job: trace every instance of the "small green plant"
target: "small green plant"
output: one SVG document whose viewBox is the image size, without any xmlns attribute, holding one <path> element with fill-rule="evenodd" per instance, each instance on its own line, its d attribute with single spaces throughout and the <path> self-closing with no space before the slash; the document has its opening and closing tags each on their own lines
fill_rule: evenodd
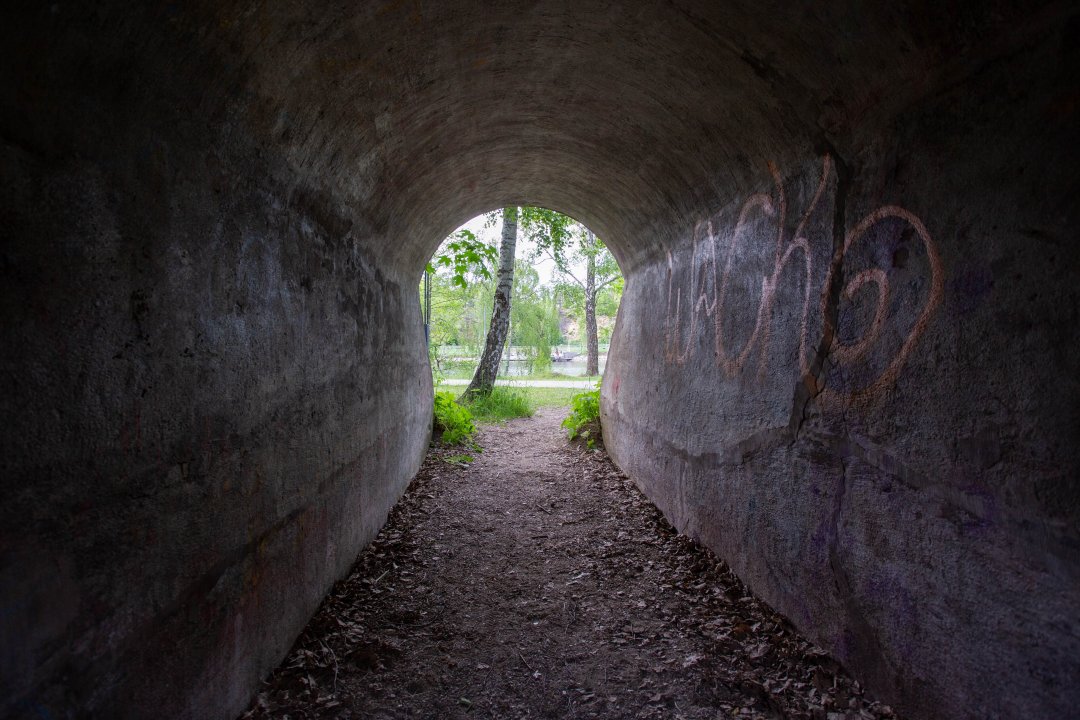
<svg viewBox="0 0 1080 720">
<path fill-rule="evenodd" d="M 490 394 L 477 396 L 468 402 L 467 407 L 478 422 L 497 422 L 520 417 L 531 417 L 534 411 L 533 406 L 527 394 L 519 390 L 505 387 L 494 387 Z"/>
<path fill-rule="evenodd" d="M 598 384 L 597 389 L 574 395 L 571 399 L 571 414 L 563 420 L 562 426 L 568 430 L 568 436 L 571 441 L 580 438 L 585 440 L 588 447 L 593 448 L 600 433 L 600 393 Z"/>
<path fill-rule="evenodd" d="M 458 454 L 444 457 L 443 459 L 446 463 L 462 467 L 466 467 L 476 459 L 472 455 L 466 454 Z"/>
<path fill-rule="evenodd" d="M 477 431 L 471 413 L 455 401 L 454 394 L 448 391 L 435 393 L 434 402 L 434 422 L 435 428 L 442 431 L 442 441 L 448 445 L 456 445 L 470 440 Z"/>
<path fill-rule="evenodd" d="M 433 384 L 437 386 L 445 379 L 445 373 L 442 366 L 439 354 L 439 345 L 433 342 L 429 342 L 429 362 L 432 372 Z"/>
</svg>

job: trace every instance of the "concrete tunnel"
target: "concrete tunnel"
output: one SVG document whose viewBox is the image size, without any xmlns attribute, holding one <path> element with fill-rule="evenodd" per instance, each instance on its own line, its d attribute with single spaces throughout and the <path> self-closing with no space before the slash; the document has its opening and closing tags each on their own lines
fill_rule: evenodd
<svg viewBox="0 0 1080 720">
<path fill-rule="evenodd" d="M 234 718 L 285 653 L 323 595 L 375 534 L 421 462 L 429 438 L 432 389 L 415 286 L 423 264 L 447 233 L 477 213 L 513 203 L 548 206 L 583 220 L 611 245 L 628 278 L 602 391 L 604 435 L 613 458 L 679 528 L 716 551 L 749 586 L 874 691 L 912 718 L 1066 718 L 1080 703 L 1080 349 L 1078 340 L 1080 8 L 1069 2 L 843 3 L 457 1 L 125 3 L 109 0 L 93 4 L 14 2 L 1 11 L 3 434 L 0 551 L 0 717 Z"/>
</svg>

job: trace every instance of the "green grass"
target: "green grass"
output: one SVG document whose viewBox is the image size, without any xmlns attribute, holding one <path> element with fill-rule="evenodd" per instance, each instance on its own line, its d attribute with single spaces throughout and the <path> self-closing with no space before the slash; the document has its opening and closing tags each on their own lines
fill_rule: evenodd
<svg viewBox="0 0 1080 720">
<path fill-rule="evenodd" d="M 488 423 L 499 422 L 519 417 L 528 417 L 533 414 L 534 408 L 523 388 L 509 388 L 496 386 L 489 395 L 479 397 L 466 403 L 465 406 L 477 422 Z"/>
<path fill-rule="evenodd" d="M 506 378 L 512 380 L 568 380 L 595 381 L 600 380 L 601 376 L 573 375 L 561 373 L 554 370 L 532 374 L 524 376 L 513 376 Z"/>
<path fill-rule="evenodd" d="M 580 389 L 568 388 L 546 388 L 524 387 L 517 389 L 528 397 L 533 406 L 537 408 L 546 407 L 564 407 L 569 408 L 571 399 L 575 394 L 582 392 Z"/>
<path fill-rule="evenodd" d="M 478 422 L 498 422 L 514 417 L 531 416 L 536 409 L 547 407 L 554 407 L 569 408 L 573 396 L 582 392 L 582 390 L 573 388 L 542 388 L 514 387 L 511 392 L 524 398 L 529 408 L 529 413 L 522 415 L 500 415 L 480 416 L 474 404 L 470 404 L 466 406 Z M 459 395 L 465 388 L 460 386 L 437 386 L 435 390 L 452 391 Z M 511 390 L 508 388 L 496 387 L 496 394 L 501 390 Z"/>
<path fill-rule="evenodd" d="M 516 375 L 508 376 L 500 374 L 498 379 L 521 380 L 571 380 L 596 381 L 602 377 L 598 375 L 594 376 L 574 375 L 563 373 L 552 370 L 543 372 L 538 372 L 526 375 Z M 442 374 L 443 378 L 448 379 L 472 379 L 475 370 L 466 368 L 464 369 L 451 369 L 445 370 Z"/>
<path fill-rule="evenodd" d="M 514 375 L 508 376 L 500 374 L 499 379 L 520 380 L 577 380 L 594 381 L 599 380 L 601 376 L 572 375 L 555 371 L 548 371 L 522 375 Z M 444 372 L 442 376 L 446 379 L 472 379 L 475 370 L 454 370 Z"/>
</svg>

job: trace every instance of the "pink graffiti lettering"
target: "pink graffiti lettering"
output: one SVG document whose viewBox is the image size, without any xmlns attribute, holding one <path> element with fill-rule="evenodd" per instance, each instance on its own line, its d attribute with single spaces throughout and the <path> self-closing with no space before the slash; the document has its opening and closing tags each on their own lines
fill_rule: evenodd
<svg viewBox="0 0 1080 720">
<path fill-rule="evenodd" d="M 837 337 L 829 293 L 849 253 L 878 224 L 888 220 L 900 221 L 910 227 L 925 249 L 931 280 L 925 304 L 904 338 L 877 376 L 863 388 L 843 391 L 821 386 L 816 377 L 808 344 L 812 286 L 814 282 L 814 257 L 807 227 L 826 194 L 834 169 L 831 157 L 825 155 L 818 184 L 789 241 L 784 238 L 788 204 L 780 172 L 773 162 L 768 165 L 775 190 L 751 195 L 741 206 L 733 229 L 726 237 L 717 232 L 713 217 L 694 226 L 688 283 L 677 282 L 678 269 L 670 250 L 668 256 L 664 357 L 667 362 L 682 366 L 690 359 L 700 334 L 712 330 L 716 365 L 730 378 L 743 372 L 749 359 L 758 351 L 758 373 L 763 376 L 772 338 L 772 317 L 782 277 L 790 263 L 803 281 L 798 353 L 799 371 L 804 381 L 828 399 L 869 397 L 892 385 L 941 301 L 943 293 L 943 271 L 937 248 L 921 219 L 903 208 L 889 205 L 874 210 L 847 232 L 841 248 L 832 249 L 820 294 L 820 324 L 825 347 L 835 366 L 850 366 L 866 358 L 881 339 L 888 321 L 888 311 L 891 295 L 887 272 L 879 268 L 862 269 L 846 280 L 839 296 L 851 302 L 864 288 L 876 288 L 874 314 L 862 336 L 855 343 L 843 344 Z M 734 309 L 746 306 L 730 296 L 734 262 L 754 239 L 749 227 L 757 220 L 776 222 L 776 238 L 771 271 L 762 277 L 760 296 L 752 332 L 741 348 L 727 347 L 725 330 Z"/>
</svg>

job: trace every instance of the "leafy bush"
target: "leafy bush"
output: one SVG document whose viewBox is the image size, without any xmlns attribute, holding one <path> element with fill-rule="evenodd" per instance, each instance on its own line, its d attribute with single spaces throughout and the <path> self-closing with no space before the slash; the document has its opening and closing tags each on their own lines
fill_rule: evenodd
<svg viewBox="0 0 1080 720">
<path fill-rule="evenodd" d="M 519 390 L 499 386 L 493 388 L 490 394 L 476 396 L 473 400 L 469 401 L 467 407 L 478 421 L 485 422 L 493 422 L 522 417 L 531 417 L 534 411 L 532 403 L 526 393 Z"/>
<path fill-rule="evenodd" d="M 597 389 L 574 395 L 571 399 L 571 415 L 563 420 L 562 426 L 568 430 L 568 436 L 571 441 L 580 438 L 585 440 L 589 448 L 595 447 L 596 439 L 601 436 L 599 419 L 600 413 L 600 395 L 599 386 Z"/>
<path fill-rule="evenodd" d="M 442 431 L 442 441 L 448 445 L 455 445 L 470 440 L 476 432 L 471 413 L 455 401 L 454 394 L 448 391 L 435 393 L 434 404 L 434 422 L 435 428 Z"/>
</svg>

